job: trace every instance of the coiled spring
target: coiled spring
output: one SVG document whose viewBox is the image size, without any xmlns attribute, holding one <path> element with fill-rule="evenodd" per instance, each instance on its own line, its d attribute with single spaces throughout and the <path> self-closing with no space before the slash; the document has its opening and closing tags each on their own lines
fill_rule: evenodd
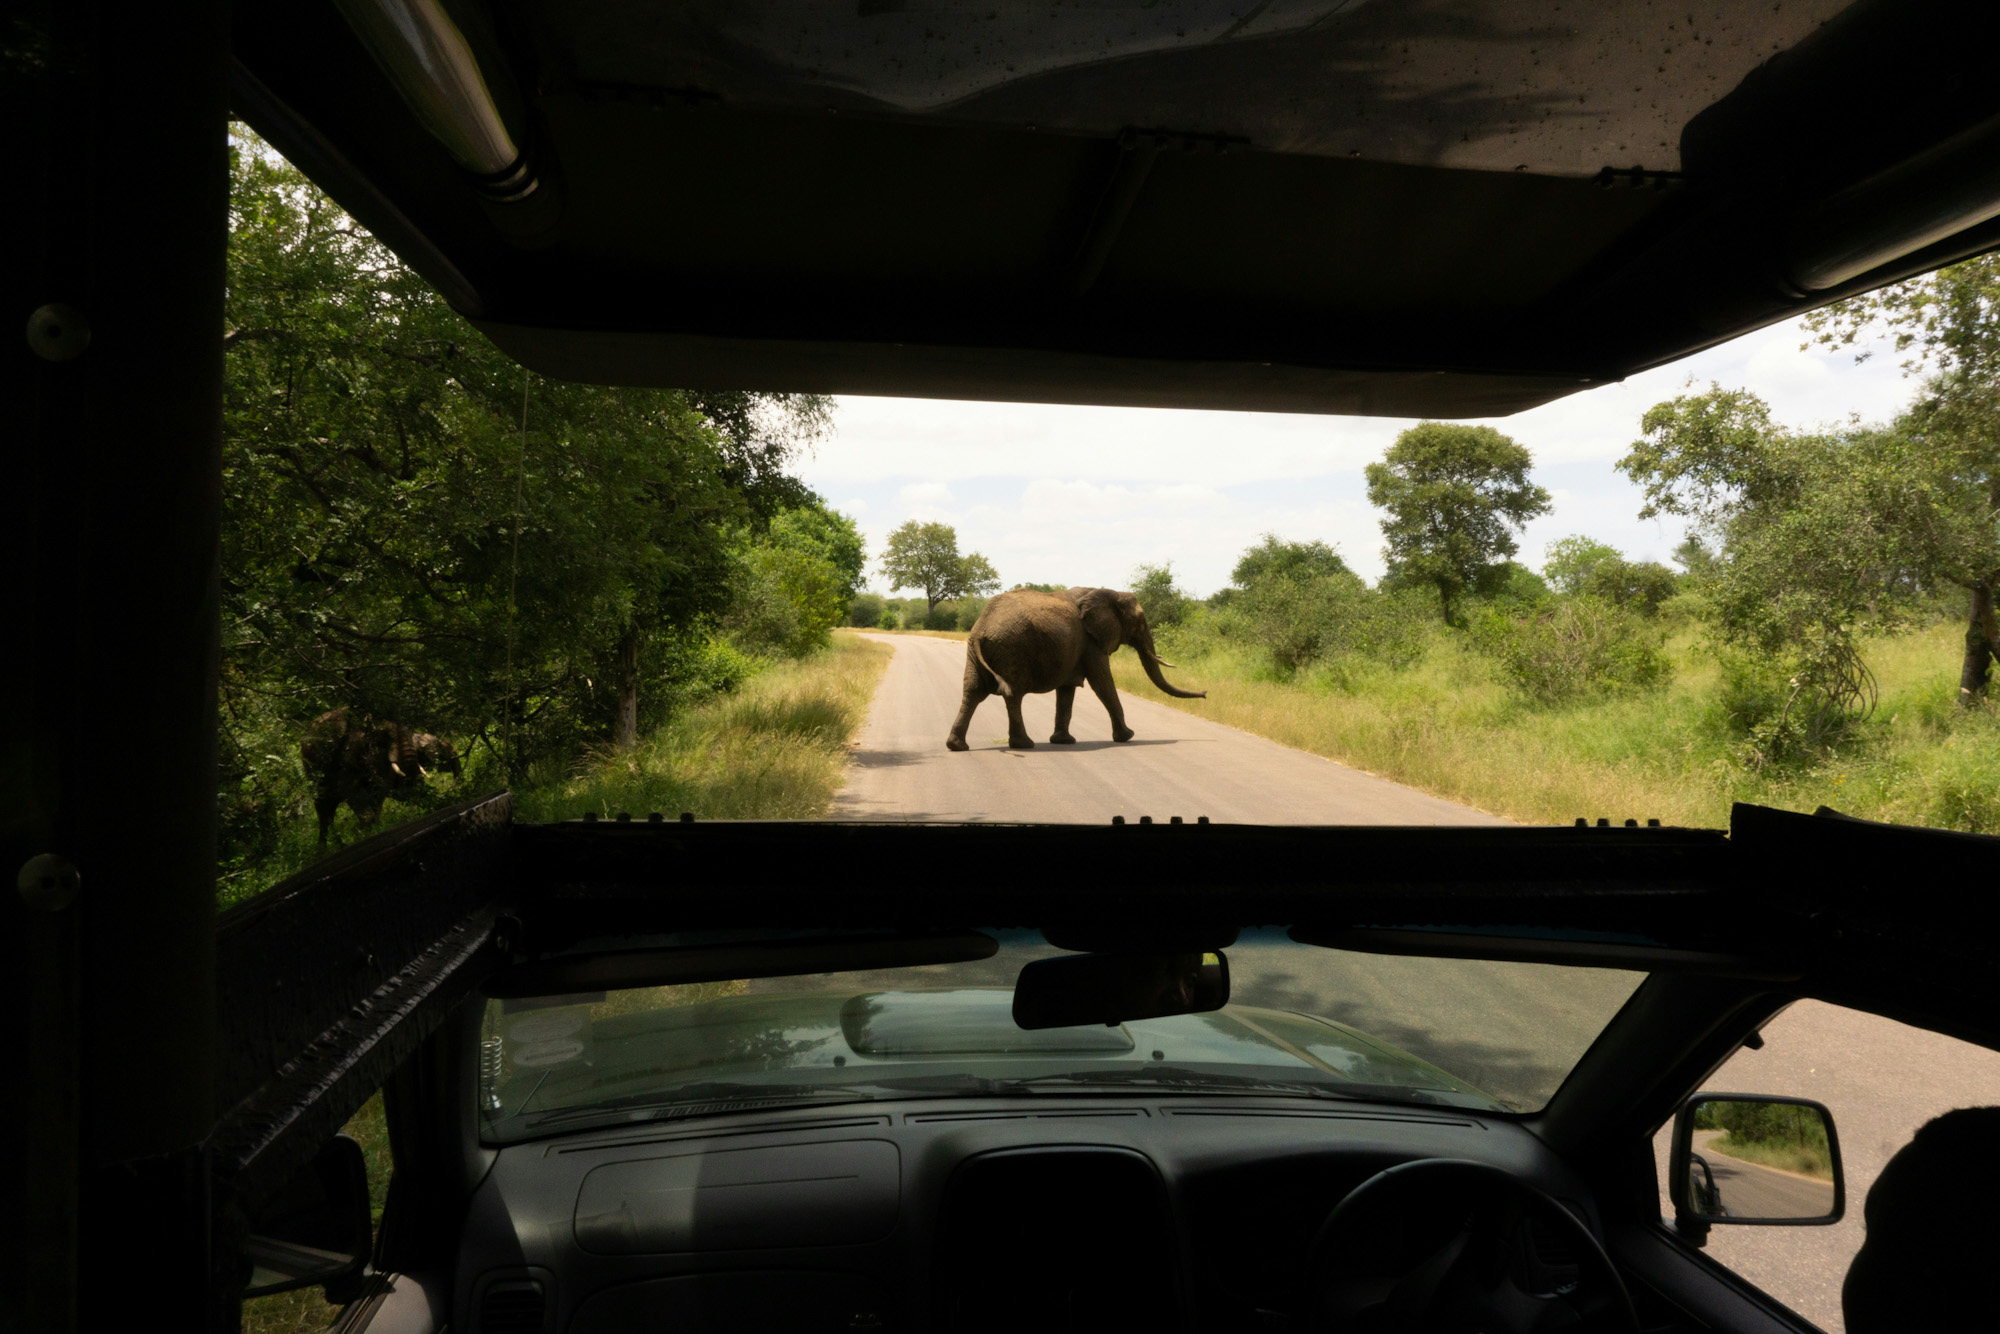
<svg viewBox="0 0 2000 1334">
<path fill-rule="evenodd" d="M 504 1046 L 502 1038 L 494 1036 L 481 1040 L 479 1075 L 480 1083 L 480 1105 L 483 1112 L 494 1113 L 503 1109 L 498 1089 L 504 1066 Z"/>
</svg>

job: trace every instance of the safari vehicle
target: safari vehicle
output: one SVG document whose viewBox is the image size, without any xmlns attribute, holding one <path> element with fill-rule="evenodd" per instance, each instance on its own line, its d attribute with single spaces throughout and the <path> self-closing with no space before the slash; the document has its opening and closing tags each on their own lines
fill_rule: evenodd
<svg viewBox="0 0 2000 1334">
<path fill-rule="evenodd" d="M 1098 827 L 516 822 L 502 793 L 379 835 L 216 919 L 213 888 L 219 329 L 226 117 L 245 119 L 510 353 L 545 374 L 610 382 L 1430 416 L 1494 415 L 1541 403 L 2000 243 L 2000 93 L 1992 6 L 1847 0 L 1764 5 L 1334 3 L 950 8 L 920 4 L 578 6 L 519 0 L 191 1 L 27 0 L 6 27 L 8 292 L 24 339 L 9 357 L 2 828 L 15 878 L 1 972 L 17 1039 L 0 1072 L 8 1109 L 6 1329 L 237 1328 L 245 1295 L 313 1284 L 345 1304 L 345 1331 L 516 1334 L 644 1329 L 1371 1329 L 1804 1330 L 1804 1318 L 1702 1249 L 1741 1222 L 1833 1223 L 1849 1210 L 1837 1151 L 1820 1213 L 1753 1217 L 1694 1122 L 1711 1072 L 1802 998 L 2000 1048 L 1990 934 L 1993 840 L 1740 807 L 1727 832 L 1604 822 L 1552 829 L 1261 828 L 1183 821 Z M 383 1220 L 369 1236 L 361 1158 L 337 1129 L 380 1088 L 394 1157 Z M 955 867 L 950 879 L 830 881 L 827 865 Z M 1526 978 L 1503 1005 L 1465 977 Z M 1027 883 L 1020 865 L 1078 868 Z"/>
</svg>

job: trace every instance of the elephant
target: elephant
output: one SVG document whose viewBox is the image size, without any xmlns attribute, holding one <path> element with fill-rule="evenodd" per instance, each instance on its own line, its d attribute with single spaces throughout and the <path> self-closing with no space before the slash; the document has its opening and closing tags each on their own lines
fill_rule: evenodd
<svg viewBox="0 0 2000 1334">
<path fill-rule="evenodd" d="M 1008 711 L 1010 749 L 1032 749 L 1022 720 L 1021 701 L 1024 694 L 1057 692 L 1054 744 L 1073 744 L 1069 728 L 1076 689 L 1087 682 L 1109 712 L 1115 742 L 1132 740 L 1113 681 L 1109 660 L 1122 644 L 1132 644 L 1148 676 L 1159 689 L 1176 698 L 1205 698 L 1206 692 L 1179 689 L 1165 680 L 1144 610 L 1133 593 L 1102 588 L 1072 588 L 1060 594 L 1021 589 L 1000 594 L 987 603 L 968 635 L 961 707 L 945 744 L 950 751 L 967 751 L 966 732 L 977 706 L 990 694 L 1000 694 Z"/>
<path fill-rule="evenodd" d="M 442 737 L 413 730 L 391 720 L 377 720 L 345 707 L 327 711 L 308 725 L 300 747 L 306 773 L 315 783 L 320 846 L 325 846 L 339 805 L 345 801 L 364 825 L 378 821 L 385 798 L 421 789 L 428 771 L 444 771 L 458 777 L 462 769 L 453 745 Z"/>
</svg>

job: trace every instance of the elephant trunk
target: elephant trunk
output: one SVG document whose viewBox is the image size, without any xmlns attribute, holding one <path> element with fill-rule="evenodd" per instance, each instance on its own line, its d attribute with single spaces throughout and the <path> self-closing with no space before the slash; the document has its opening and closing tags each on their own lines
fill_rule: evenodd
<svg viewBox="0 0 2000 1334">
<path fill-rule="evenodd" d="M 1184 690 L 1174 686 L 1166 680 L 1161 670 L 1161 660 L 1155 651 L 1150 633 L 1134 646 L 1140 657 L 1146 674 L 1156 687 L 1169 696 L 1177 698 L 1206 698 L 1206 692 Z"/>
</svg>

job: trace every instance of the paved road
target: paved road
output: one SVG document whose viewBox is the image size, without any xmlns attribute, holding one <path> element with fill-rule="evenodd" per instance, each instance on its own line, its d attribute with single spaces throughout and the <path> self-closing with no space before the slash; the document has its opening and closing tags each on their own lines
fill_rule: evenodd
<svg viewBox="0 0 2000 1334">
<path fill-rule="evenodd" d="M 1498 818 L 1150 701 L 1123 695 L 1128 724 L 1138 735 L 1132 742 L 1113 744 L 1107 715 L 1089 690 L 1079 690 L 1071 726 L 1078 743 L 1056 747 L 1045 740 L 1053 730 L 1054 694 L 1031 695 L 1023 703 L 1028 732 L 1039 743 L 1032 751 L 1007 750 L 1005 706 L 997 696 L 982 703 L 968 731 L 969 752 L 952 754 L 943 745 L 959 706 L 965 648 L 961 641 L 912 636 L 869 636 L 896 647 L 858 741 L 854 771 L 830 813 L 835 820 L 1105 822 L 1113 815 L 1194 818 L 1204 815 L 1217 822 L 1280 824 L 1500 824 Z"/>
</svg>

